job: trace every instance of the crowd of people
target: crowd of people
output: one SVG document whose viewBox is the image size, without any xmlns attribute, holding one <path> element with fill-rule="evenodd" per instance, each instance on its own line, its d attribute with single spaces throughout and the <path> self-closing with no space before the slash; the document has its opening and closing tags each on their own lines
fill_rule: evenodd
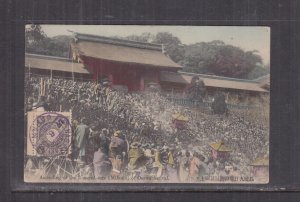
<svg viewBox="0 0 300 202">
<path fill-rule="evenodd" d="M 216 115 L 189 107 L 177 105 L 169 101 L 163 93 L 157 92 L 147 92 L 131 93 L 121 92 L 112 88 L 93 81 L 76 81 L 59 78 L 52 78 L 32 75 L 26 79 L 25 88 L 25 106 L 28 111 L 38 107 L 43 107 L 47 111 L 72 111 L 72 124 L 73 142 L 71 158 L 80 164 L 92 166 L 95 178 L 114 176 L 136 175 L 143 176 L 151 176 L 155 178 L 164 178 L 176 182 L 196 181 L 207 175 L 229 175 L 229 173 L 237 175 L 249 175 L 250 171 L 249 165 L 257 158 L 263 156 L 268 156 L 269 137 L 268 125 L 264 124 L 260 117 L 249 117 L 249 109 L 241 109 L 231 110 L 227 115 Z M 229 158 L 223 159 L 213 159 L 210 144 L 222 140 L 232 151 Z M 172 123 L 172 116 L 177 112 L 188 118 L 186 129 L 179 130 Z"/>
</svg>

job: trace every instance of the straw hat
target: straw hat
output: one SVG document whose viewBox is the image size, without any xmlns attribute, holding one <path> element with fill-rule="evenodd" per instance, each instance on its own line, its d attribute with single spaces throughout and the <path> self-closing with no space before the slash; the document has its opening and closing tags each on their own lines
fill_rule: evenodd
<svg viewBox="0 0 300 202">
<path fill-rule="evenodd" d="M 120 137 L 121 133 L 121 131 L 119 130 L 117 131 L 115 131 L 114 136 L 119 137 Z"/>
<path fill-rule="evenodd" d="M 138 142 L 134 142 L 129 146 L 132 148 L 138 148 L 139 144 Z"/>
</svg>

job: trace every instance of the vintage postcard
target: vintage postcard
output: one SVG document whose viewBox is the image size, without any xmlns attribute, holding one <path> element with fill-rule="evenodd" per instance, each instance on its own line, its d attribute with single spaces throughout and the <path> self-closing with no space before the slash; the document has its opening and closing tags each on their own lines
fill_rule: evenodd
<svg viewBox="0 0 300 202">
<path fill-rule="evenodd" d="M 270 27 L 208 26 L 142 26 L 120 25 L 40 25 L 28 24 L 25 28 L 25 99 L 24 108 L 26 122 L 24 140 L 25 148 L 24 181 L 32 183 L 212 183 L 237 184 L 265 184 L 269 182 L 269 131 L 270 65 Z"/>
</svg>

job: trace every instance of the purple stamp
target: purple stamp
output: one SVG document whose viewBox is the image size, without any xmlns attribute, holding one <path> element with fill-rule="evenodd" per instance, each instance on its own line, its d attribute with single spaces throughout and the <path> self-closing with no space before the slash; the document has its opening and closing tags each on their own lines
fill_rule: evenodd
<svg viewBox="0 0 300 202">
<path fill-rule="evenodd" d="M 70 122 L 68 116 L 63 115 L 67 113 L 44 112 L 37 115 L 32 119 L 32 123 L 29 130 L 29 136 L 31 144 L 35 154 L 41 156 L 55 156 L 68 154 L 70 149 L 71 141 L 71 127 Z"/>
</svg>

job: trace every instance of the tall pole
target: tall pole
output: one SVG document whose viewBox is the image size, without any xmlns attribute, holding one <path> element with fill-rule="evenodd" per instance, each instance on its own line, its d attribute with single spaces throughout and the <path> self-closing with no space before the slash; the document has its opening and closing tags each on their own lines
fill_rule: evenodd
<svg viewBox="0 0 300 202">
<path fill-rule="evenodd" d="M 43 96 L 45 96 L 46 86 L 46 80 L 44 80 L 43 85 Z"/>
<path fill-rule="evenodd" d="M 29 66 L 29 81 L 31 77 L 30 73 L 31 75 L 31 68 L 29 63 L 28 68 Z"/>
<path fill-rule="evenodd" d="M 40 78 L 40 93 L 39 93 L 41 97 L 42 93 L 43 83 L 43 78 Z"/>
<path fill-rule="evenodd" d="M 72 61 L 72 78 L 74 84 L 74 70 L 73 59 Z"/>
</svg>

